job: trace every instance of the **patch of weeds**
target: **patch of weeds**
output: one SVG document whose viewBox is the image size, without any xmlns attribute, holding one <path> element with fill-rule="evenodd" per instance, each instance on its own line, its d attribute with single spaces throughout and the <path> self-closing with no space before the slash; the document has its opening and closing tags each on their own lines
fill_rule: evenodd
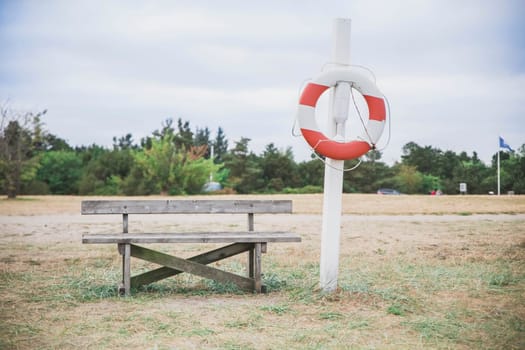
<svg viewBox="0 0 525 350">
<path fill-rule="evenodd" d="M 97 269 L 106 268 L 106 269 L 111 267 L 113 264 L 113 259 L 109 258 L 105 258 L 107 259 L 96 259 L 92 264 L 93 267 Z M 74 264 L 78 263 L 77 259 L 75 259 L 71 262 Z"/>
<path fill-rule="evenodd" d="M 409 326 L 413 329 L 421 334 L 421 335 L 425 340 L 434 341 L 450 340 L 455 342 L 458 341 L 461 332 L 465 327 L 464 323 L 451 319 L 447 319 L 443 320 L 434 318 L 427 318 L 416 321 L 406 322 L 402 323 Z"/>
<path fill-rule="evenodd" d="M 47 288 L 42 288 L 40 293 L 31 293 L 31 302 L 41 302 L 43 301 L 52 303 L 55 302 L 87 302 L 102 299 L 112 298 L 118 296 L 117 292 L 116 281 L 118 280 L 116 271 L 108 270 L 102 272 L 102 274 L 97 274 L 90 271 L 86 270 L 79 274 L 69 274 L 64 276 L 43 278 Z"/>
<path fill-rule="evenodd" d="M 524 334 L 525 332 L 525 320 L 520 318 L 516 316 L 513 316 L 508 322 L 510 327 L 509 328 L 517 332 Z"/>
<path fill-rule="evenodd" d="M 386 250 L 385 250 L 381 248 L 378 248 L 372 252 L 376 253 L 378 255 L 384 255 L 386 254 Z"/>
<path fill-rule="evenodd" d="M 278 315 L 282 315 L 290 311 L 290 307 L 287 305 L 270 305 L 266 306 L 262 306 L 260 309 L 264 311 L 270 312 Z"/>
<path fill-rule="evenodd" d="M 296 302 L 299 302 L 305 304 L 309 304 L 317 301 L 323 296 L 318 293 L 318 283 L 317 281 L 309 285 L 297 286 L 289 291 L 289 297 Z"/>
<path fill-rule="evenodd" d="M 343 314 L 342 314 L 338 312 L 322 312 L 324 313 L 320 313 L 319 318 L 322 320 L 338 320 L 342 318 L 343 318 Z"/>
<path fill-rule="evenodd" d="M 155 333 L 165 335 L 172 336 L 174 335 L 173 330 L 173 326 L 170 324 L 163 322 L 158 322 L 156 325 Z"/>
<path fill-rule="evenodd" d="M 499 315 L 496 317 L 489 317 L 484 319 L 484 322 L 480 324 L 481 328 L 487 336 L 485 343 L 485 348 L 502 349 L 525 349 L 525 338 L 523 335 L 525 332 L 525 320 L 519 316 L 513 315 L 511 311 L 509 311 Z"/>
<path fill-rule="evenodd" d="M 117 290 L 116 286 L 113 282 L 112 284 L 105 284 L 91 285 L 85 289 L 84 289 L 82 294 L 80 296 L 81 301 L 90 301 L 94 300 L 112 298 L 117 296 Z"/>
<path fill-rule="evenodd" d="M 458 212 L 457 215 L 462 216 L 470 216 L 474 214 L 471 212 Z"/>
<path fill-rule="evenodd" d="M 490 286 L 503 287 L 508 286 L 515 283 L 515 278 L 511 272 L 509 271 L 502 271 L 504 272 L 496 273 L 492 274 L 489 278 L 489 284 Z"/>
<path fill-rule="evenodd" d="M 2 349 L 17 349 L 21 347 L 24 348 L 23 344 L 27 342 L 27 348 L 38 348 L 35 343 L 35 341 L 37 338 L 44 330 L 34 325 L 27 323 L 19 323 L 15 321 L 6 320 L 5 322 L 2 322 L 2 328 L 0 331 L 0 345 L 4 345 L 3 342 L 5 341 L 7 342 L 5 347 L 0 347 Z"/>
<path fill-rule="evenodd" d="M 103 270 L 101 276 L 97 276 L 85 270 L 81 276 L 69 276 L 64 280 L 69 286 L 69 290 L 73 291 L 73 296 L 81 301 L 90 301 L 115 297 L 118 295 L 117 287 L 116 285 L 119 280 L 119 272 L 112 270 Z"/>
<path fill-rule="evenodd" d="M 348 282 L 341 282 L 340 285 L 341 289 L 346 292 L 355 293 L 366 294 L 371 292 L 370 282 L 366 281 L 357 279 L 353 279 L 352 281 Z"/>
<path fill-rule="evenodd" d="M 83 267 L 85 263 L 79 258 L 64 258 L 63 261 L 69 266 L 73 265 L 77 265 L 82 264 Z M 98 262 L 98 259 L 97 260 Z"/>
<path fill-rule="evenodd" d="M 385 288 L 377 288 L 373 290 L 373 293 L 381 297 L 383 300 L 388 301 L 400 302 L 404 302 L 408 301 L 408 298 L 401 294 L 401 291 L 394 287 L 389 287 Z"/>
<path fill-rule="evenodd" d="M 214 330 L 207 328 L 197 328 L 190 330 L 183 333 L 183 335 L 188 336 L 193 336 L 206 337 L 212 335 L 214 335 L 216 332 Z"/>
<path fill-rule="evenodd" d="M 172 311 L 168 311 L 166 314 L 167 317 L 174 320 L 184 316 L 184 313 L 180 312 Z"/>
<path fill-rule="evenodd" d="M 16 283 L 16 281 L 21 279 L 21 277 L 24 274 L 7 271 L 0 271 L 0 290 L 9 287 L 11 283 Z"/>
<path fill-rule="evenodd" d="M 127 328 L 122 327 L 117 330 L 119 331 L 117 331 L 120 336 L 129 336 L 130 334 L 130 333 Z"/>
<path fill-rule="evenodd" d="M 369 325 L 368 321 L 364 320 L 357 320 L 347 323 L 346 327 L 351 330 L 354 329 L 359 329 L 368 327 Z"/>
<path fill-rule="evenodd" d="M 236 342 L 232 341 L 225 342 L 227 343 L 222 344 L 221 349 L 228 350 L 249 350 L 254 349 L 253 347 L 246 344 L 240 344 Z"/>
<path fill-rule="evenodd" d="M 400 304 L 394 303 L 387 308 L 387 313 L 390 314 L 398 316 L 402 316 L 405 314 L 404 307 Z"/>
<path fill-rule="evenodd" d="M 205 279 L 205 283 L 208 289 L 212 292 L 218 294 L 243 294 L 244 292 L 235 284 L 231 282 L 225 283 L 224 283 L 209 279 Z"/>
<path fill-rule="evenodd" d="M 231 321 L 226 323 L 225 326 L 231 328 L 239 328 L 237 329 L 246 328 L 250 328 L 259 327 L 260 322 L 262 319 L 262 315 L 258 313 L 252 313 L 245 319 L 239 319 Z"/>
<path fill-rule="evenodd" d="M 203 287 L 200 283 L 202 279 L 195 278 L 191 275 L 187 275 L 182 275 L 175 278 L 168 278 L 152 283 L 131 288 L 131 293 L 135 299 L 140 298 L 147 300 L 158 299 L 170 295 L 175 294 L 198 295 L 210 292 L 203 290 Z M 146 268 L 142 271 L 137 269 L 136 275 L 137 274 L 148 271 Z M 196 289 L 195 285 L 199 285 L 199 289 Z"/>
<path fill-rule="evenodd" d="M 265 274 L 263 277 L 263 285 L 265 285 L 267 289 L 267 292 L 271 292 L 283 290 L 287 285 L 287 284 L 286 280 L 280 278 L 277 274 L 271 273 L 269 274 Z"/>
<path fill-rule="evenodd" d="M 288 276 L 287 288 L 288 296 L 293 300 L 297 302 L 308 304 L 318 300 L 323 296 L 319 292 L 319 282 L 318 278 L 319 274 L 319 263 L 306 263 L 305 265 L 299 266 L 290 274 Z"/>
</svg>

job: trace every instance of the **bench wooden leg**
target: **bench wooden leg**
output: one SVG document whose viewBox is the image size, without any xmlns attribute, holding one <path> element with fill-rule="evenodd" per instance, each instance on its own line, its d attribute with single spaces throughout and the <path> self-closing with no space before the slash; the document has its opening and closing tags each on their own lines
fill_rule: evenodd
<svg viewBox="0 0 525 350">
<path fill-rule="evenodd" d="M 254 244 L 253 255 L 253 276 L 254 282 L 255 292 L 260 293 L 261 293 L 262 289 L 261 272 L 262 267 L 261 264 L 261 253 L 262 255 L 261 243 L 256 243 Z"/>
<path fill-rule="evenodd" d="M 206 265 L 244 252 L 253 250 L 253 244 L 249 243 L 235 243 L 230 245 L 213 250 L 187 259 L 187 260 Z M 165 266 L 131 277 L 131 287 L 137 287 L 161 280 L 162 279 L 182 273 L 183 271 L 173 269 Z M 131 245 L 131 256 L 134 257 L 143 259 L 147 261 L 148 255 L 144 254 L 144 250 L 139 249 L 137 250 L 135 245 Z"/>
<path fill-rule="evenodd" d="M 122 274 L 123 278 L 122 283 L 119 287 L 119 294 L 122 295 L 129 296 L 131 287 L 131 266 L 130 262 L 131 252 L 131 244 L 119 244 L 118 247 L 119 251 L 122 256 Z"/>
<path fill-rule="evenodd" d="M 185 272 L 225 283 L 231 282 L 237 284 L 242 290 L 254 290 L 255 288 L 253 279 L 241 276 L 211 267 L 192 261 L 180 258 L 156 251 L 139 246 L 133 245 L 134 256 L 172 269 Z"/>
</svg>

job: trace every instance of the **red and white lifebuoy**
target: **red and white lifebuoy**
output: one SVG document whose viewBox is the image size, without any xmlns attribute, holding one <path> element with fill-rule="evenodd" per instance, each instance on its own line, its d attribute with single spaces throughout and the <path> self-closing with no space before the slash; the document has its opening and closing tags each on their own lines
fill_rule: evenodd
<svg viewBox="0 0 525 350">
<path fill-rule="evenodd" d="M 374 148 L 382 133 L 386 122 L 386 109 L 383 95 L 376 86 L 360 69 L 351 68 L 337 68 L 322 73 L 312 80 L 302 91 L 297 112 L 297 121 L 304 138 L 314 151 L 329 158 L 340 160 L 348 160 L 358 158 Z M 369 119 L 365 127 L 365 133 L 359 139 L 346 142 L 340 142 L 329 138 L 320 131 L 315 118 L 315 110 L 319 97 L 328 89 L 343 81 L 349 83 L 362 94 L 367 104 L 369 112 Z"/>
</svg>

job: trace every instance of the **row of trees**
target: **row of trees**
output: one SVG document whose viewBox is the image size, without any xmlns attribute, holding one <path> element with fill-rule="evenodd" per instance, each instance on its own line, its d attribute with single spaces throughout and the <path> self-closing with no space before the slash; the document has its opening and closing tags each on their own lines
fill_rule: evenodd
<svg viewBox="0 0 525 350">
<path fill-rule="evenodd" d="M 248 193 L 271 193 L 284 192 L 295 193 L 322 192 L 324 163 L 316 158 L 303 162 L 295 163 L 291 149 L 278 149 L 274 143 L 269 143 L 261 154 L 254 154 L 249 147 L 250 138 L 242 138 L 229 147 L 225 132 L 219 127 L 213 140 L 208 127 L 192 129 L 188 121 L 167 119 L 149 136 L 136 143 L 131 134 L 113 138 L 113 147 L 107 148 L 95 144 L 73 148 L 65 140 L 46 131 L 41 120 L 46 111 L 38 113 L 17 113 L 1 107 L 0 138 L 0 190 L 10 197 L 23 194 L 135 195 L 162 194 L 176 195 L 201 193 L 204 184 L 211 180 L 221 183 L 225 192 Z M 436 188 L 450 194 L 458 193 L 460 181 L 468 183 L 469 193 L 486 193 L 496 190 L 496 154 L 491 165 L 484 164 L 474 152 L 471 156 L 465 152 L 457 153 L 410 142 L 403 147 L 401 160 L 390 166 L 381 161 L 381 154 L 377 151 L 369 152 L 355 170 L 344 173 L 344 192 L 374 193 L 380 187 L 396 188 L 404 193 L 427 193 Z M 502 191 L 512 190 L 518 193 L 525 193 L 525 144 L 518 152 L 501 154 L 501 177 Z M 348 162 L 347 167 L 352 167 L 356 162 Z"/>
</svg>

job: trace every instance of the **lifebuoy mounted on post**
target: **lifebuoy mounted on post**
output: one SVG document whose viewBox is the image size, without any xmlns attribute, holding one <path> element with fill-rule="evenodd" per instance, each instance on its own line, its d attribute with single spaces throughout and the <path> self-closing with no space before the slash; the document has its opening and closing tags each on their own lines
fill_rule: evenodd
<svg viewBox="0 0 525 350">
<path fill-rule="evenodd" d="M 326 157 L 338 160 L 350 160 L 360 157 L 375 147 L 383 131 L 386 120 L 386 109 L 383 95 L 372 81 L 359 70 L 351 67 L 343 67 L 323 72 L 306 85 L 301 95 L 297 112 L 297 121 L 304 138 L 313 150 Z M 369 118 L 363 135 L 356 140 L 341 142 L 329 138 L 320 131 L 315 118 L 315 109 L 319 98 L 329 87 L 335 87 L 338 82 L 348 82 L 354 88 L 362 94 L 367 104 L 369 112 Z"/>
</svg>

